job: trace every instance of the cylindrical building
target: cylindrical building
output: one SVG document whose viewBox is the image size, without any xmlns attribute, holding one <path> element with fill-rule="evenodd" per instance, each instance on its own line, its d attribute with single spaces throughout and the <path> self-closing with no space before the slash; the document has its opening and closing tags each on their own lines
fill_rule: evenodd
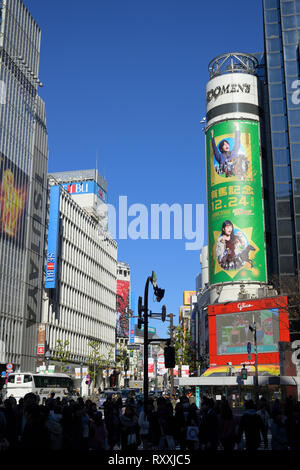
<svg viewBox="0 0 300 470">
<path fill-rule="evenodd" d="M 255 57 L 240 53 L 230 53 L 215 58 L 209 65 L 210 80 L 207 85 L 206 96 L 207 103 L 206 148 L 208 227 L 208 243 L 209 277 L 211 289 L 211 303 L 239 300 L 241 284 L 247 285 L 248 298 L 256 295 L 258 287 L 267 282 L 262 182 L 260 138 L 260 111 L 258 99 L 258 81 L 255 70 L 257 65 Z"/>
</svg>

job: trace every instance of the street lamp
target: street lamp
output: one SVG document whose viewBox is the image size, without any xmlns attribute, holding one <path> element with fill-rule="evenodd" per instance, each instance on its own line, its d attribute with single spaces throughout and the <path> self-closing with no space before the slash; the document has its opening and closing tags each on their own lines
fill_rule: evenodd
<svg viewBox="0 0 300 470">
<path fill-rule="evenodd" d="M 164 296 L 165 289 L 160 289 L 157 285 L 157 277 L 154 271 L 152 271 L 152 275 L 148 277 L 145 284 L 144 295 L 144 303 L 142 306 L 142 300 L 143 299 L 139 298 L 138 310 L 139 318 L 138 326 L 140 327 L 143 322 L 144 326 L 144 403 L 145 411 L 147 406 L 148 396 L 148 389 L 149 385 L 148 374 L 148 346 L 149 342 L 148 337 L 148 294 L 150 281 L 153 286 L 155 296 L 157 301 L 160 302 Z M 142 311 L 144 314 L 143 318 L 141 317 Z"/>
<path fill-rule="evenodd" d="M 251 325 L 249 325 L 249 330 L 253 333 L 254 337 L 254 344 L 255 362 L 255 393 L 256 403 L 258 400 L 258 371 L 257 352 L 257 341 L 256 326 L 256 322 L 253 322 L 253 326 Z"/>
<path fill-rule="evenodd" d="M 50 351 L 48 349 L 45 354 L 46 368 L 47 372 L 49 368 L 49 363 L 51 355 Z"/>
</svg>

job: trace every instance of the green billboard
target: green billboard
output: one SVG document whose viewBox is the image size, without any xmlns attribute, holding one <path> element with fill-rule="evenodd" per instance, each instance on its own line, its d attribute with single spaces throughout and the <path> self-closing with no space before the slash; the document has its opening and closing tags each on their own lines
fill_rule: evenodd
<svg viewBox="0 0 300 470">
<path fill-rule="evenodd" d="M 206 137 L 207 193 L 208 210 L 209 272 L 211 285 L 227 282 L 253 281 L 266 282 L 266 265 L 261 170 L 260 142 L 259 137 L 259 123 L 255 121 L 241 120 L 229 120 L 216 123 L 207 130 Z"/>
</svg>

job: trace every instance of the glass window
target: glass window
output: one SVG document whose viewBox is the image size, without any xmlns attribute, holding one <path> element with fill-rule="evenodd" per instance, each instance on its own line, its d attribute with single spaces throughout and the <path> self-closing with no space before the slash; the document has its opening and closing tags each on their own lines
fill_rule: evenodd
<svg viewBox="0 0 300 470">
<path fill-rule="evenodd" d="M 275 23 L 271 24 L 266 24 L 265 28 L 266 32 L 266 37 L 269 38 L 275 37 L 279 37 L 281 33 L 280 28 L 280 27 L 279 23 Z"/>
<path fill-rule="evenodd" d="M 293 0 L 288 2 L 281 2 L 281 9 L 282 15 L 289 15 L 295 13 L 295 8 Z"/>
<path fill-rule="evenodd" d="M 294 258 L 293 256 L 288 256 L 284 255 L 286 256 L 280 256 L 280 272 L 281 274 L 288 273 L 294 273 L 295 269 L 295 265 Z"/>
<path fill-rule="evenodd" d="M 276 200 L 284 198 L 286 199 L 290 197 L 291 193 L 291 186 L 290 184 L 276 183 Z M 300 190 L 300 185 L 299 188 Z"/>
<path fill-rule="evenodd" d="M 300 214 L 300 197 L 295 197 L 294 200 L 295 212 L 298 214 Z M 298 244 L 299 246 L 300 248 L 300 243 Z"/>
<path fill-rule="evenodd" d="M 268 53 L 267 56 L 267 63 L 269 67 L 274 67 L 283 65 L 282 64 L 282 58 L 281 54 L 275 53 Z"/>
<path fill-rule="evenodd" d="M 271 114 L 286 114 L 286 101 L 284 100 L 273 100 L 271 101 L 270 102 L 270 106 Z"/>
<path fill-rule="evenodd" d="M 290 16 L 282 17 L 282 26 L 283 30 L 290 29 L 295 29 L 297 25 L 296 24 L 296 19 L 294 15 Z"/>
<path fill-rule="evenodd" d="M 273 160 L 275 164 L 289 165 L 289 151 L 287 150 L 274 150 L 273 153 Z"/>
<path fill-rule="evenodd" d="M 282 50 L 281 39 L 279 38 L 270 38 L 266 40 L 267 52 L 278 52 Z"/>
<path fill-rule="evenodd" d="M 289 182 L 290 180 L 290 171 L 289 167 L 285 166 L 275 166 L 274 169 L 275 174 L 275 178 L 276 182 Z"/>
<path fill-rule="evenodd" d="M 289 46 L 284 46 L 284 59 L 287 60 L 297 60 L 297 45 L 293 45 Z"/>
<path fill-rule="evenodd" d="M 272 9 L 274 10 L 265 11 L 265 17 L 266 23 L 271 23 L 278 22 L 279 20 L 279 10 L 277 9 Z"/>
<path fill-rule="evenodd" d="M 282 82 L 284 81 L 284 77 L 283 68 L 275 68 L 273 69 L 269 69 L 269 71 L 268 78 L 269 82 Z"/>
<path fill-rule="evenodd" d="M 297 44 L 298 40 L 298 34 L 297 30 L 291 30 L 283 33 L 283 41 L 284 45 L 293 44 Z"/>
<path fill-rule="evenodd" d="M 273 132 L 272 135 L 273 148 L 287 148 L 288 146 L 288 140 L 287 133 L 285 132 L 277 133 Z"/>
<path fill-rule="evenodd" d="M 300 82 L 299 81 L 297 78 L 298 77 L 288 77 L 286 80 L 286 87 L 289 92 L 293 92 L 293 90 L 299 89 Z"/>
<path fill-rule="evenodd" d="M 271 120 L 272 131 L 281 131 L 286 129 L 287 124 L 286 117 L 284 116 L 273 116 L 272 115 Z"/>
<path fill-rule="evenodd" d="M 285 61 L 285 67 L 286 75 L 289 76 L 294 76 L 294 77 L 298 76 L 299 72 L 299 70 L 298 63 L 295 61 Z"/>
<path fill-rule="evenodd" d="M 300 196 L 300 179 L 293 179 L 293 183 L 294 193 L 295 196 Z"/>
<path fill-rule="evenodd" d="M 299 125 L 300 123 L 300 107 L 299 109 L 291 110 L 289 110 L 288 114 L 289 120 L 289 124 L 292 125 Z"/>
<path fill-rule="evenodd" d="M 291 144 L 290 149 L 291 155 L 291 159 L 294 160 L 300 160 L 300 143 L 296 144 Z"/>
<path fill-rule="evenodd" d="M 293 247 L 293 239 L 291 238 L 279 238 L 279 251 L 280 255 L 285 254 L 293 254 L 294 250 Z"/>
<path fill-rule="evenodd" d="M 300 161 L 293 161 L 292 164 L 292 172 L 293 178 L 300 178 Z"/>
<path fill-rule="evenodd" d="M 295 79 L 295 82 L 293 87 L 294 91 L 287 93 L 287 104 L 288 108 L 294 108 L 300 104 L 300 88 L 298 85 L 298 80 Z"/>
<path fill-rule="evenodd" d="M 296 22 L 298 29 L 300 26 L 300 15 L 296 15 Z"/>
<path fill-rule="evenodd" d="M 300 126 L 290 126 L 289 129 L 290 141 L 293 142 L 300 142 Z"/>
<path fill-rule="evenodd" d="M 291 204 L 289 200 L 287 201 L 277 201 L 277 217 L 280 218 L 290 218 L 291 216 Z"/>
<path fill-rule="evenodd" d="M 296 224 L 296 232 L 299 233 L 300 233 L 300 216 L 296 216 L 295 218 Z"/>
<path fill-rule="evenodd" d="M 271 84 L 269 87 L 270 98 L 282 98 L 285 96 L 285 92 L 284 85 L 282 84 Z"/>
<path fill-rule="evenodd" d="M 291 220 L 285 219 L 287 220 L 279 220 L 278 223 L 278 235 L 281 236 L 291 236 L 292 234 L 292 224 Z"/>
<path fill-rule="evenodd" d="M 296 13 L 300 13 L 300 0 L 296 0 L 295 3 L 295 7 Z"/>
</svg>

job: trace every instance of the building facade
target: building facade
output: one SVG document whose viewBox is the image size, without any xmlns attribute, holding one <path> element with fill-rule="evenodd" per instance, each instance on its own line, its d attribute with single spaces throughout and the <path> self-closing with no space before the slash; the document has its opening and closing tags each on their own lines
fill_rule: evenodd
<svg viewBox="0 0 300 470">
<path fill-rule="evenodd" d="M 0 5 L 0 202 L 1 206 L 0 227 L 0 359 L 0 367 L 5 370 L 5 363 L 12 363 L 14 370 L 35 370 L 37 350 L 37 327 L 41 319 L 43 267 L 46 198 L 47 194 L 47 174 L 48 150 L 45 108 L 43 101 L 38 95 L 38 88 L 42 85 L 38 78 L 41 34 L 41 30 L 21 0 L 3 0 Z"/>
<path fill-rule="evenodd" d="M 263 11 L 265 47 L 265 60 L 266 98 L 269 108 L 264 110 L 269 114 L 270 136 L 269 134 L 270 147 L 269 154 L 271 181 L 266 182 L 267 195 L 271 201 L 270 218 L 274 221 L 272 241 L 277 250 L 273 255 L 275 261 L 272 274 L 282 293 L 299 292 L 298 280 L 300 263 L 300 132 L 299 61 L 300 21 L 300 0 L 263 0 Z"/>
<path fill-rule="evenodd" d="M 49 175 L 49 200 L 46 275 L 42 323 L 45 327 L 45 348 L 54 359 L 58 346 L 58 341 L 66 345 L 69 352 L 68 362 L 73 374 L 76 364 L 87 364 L 92 351 L 89 343 L 96 343 L 100 355 L 104 358 L 111 357 L 113 366 L 115 349 L 117 252 L 117 244 L 110 236 L 101 217 L 97 218 L 97 205 L 94 200 L 100 198 L 98 173 L 94 170 L 88 172 L 68 172 Z M 41 360 L 45 359 L 41 346 Z M 101 191 L 107 191 L 105 187 Z"/>
</svg>

